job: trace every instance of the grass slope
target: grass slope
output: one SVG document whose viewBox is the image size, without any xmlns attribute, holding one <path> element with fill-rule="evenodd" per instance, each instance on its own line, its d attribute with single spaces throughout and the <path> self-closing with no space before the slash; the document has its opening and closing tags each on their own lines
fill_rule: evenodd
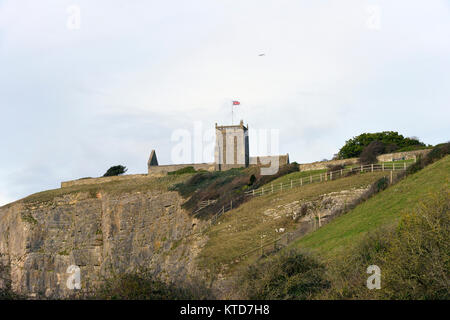
<svg viewBox="0 0 450 320">
<path fill-rule="evenodd" d="M 398 219 L 402 211 L 412 207 L 417 203 L 425 196 L 429 194 L 438 192 L 445 184 L 448 184 L 450 176 L 450 155 L 428 166 L 415 174 L 409 176 L 395 185 L 383 191 L 346 214 L 336 219 L 314 232 L 292 243 L 289 247 L 295 247 L 311 249 L 323 257 L 328 258 L 335 256 L 355 243 L 365 234 L 376 227 L 395 223 Z"/>
<path fill-rule="evenodd" d="M 185 180 L 191 176 L 191 174 L 186 174 L 182 175 L 173 175 L 161 177 L 145 177 L 126 180 L 106 182 L 105 183 L 81 185 L 48 190 L 36 193 L 28 196 L 15 202 L 5 205 L 5 207 L 9 206 L 17 202 L 31 203 L 32 202 L 43 202 L 52 201 L 55 197 L 82 192 L 88 192 L 94 197 L 98 191 L 110 193 L 111 194 L 117 194 L 140 191 L 142 192 L 156 190 L 163 191 L 167 191 L 169 187 L 177 183 L 179 183 Z"/>
<path fill-rule="evenodd" d="M 385 172 L 375 172 L 359 174 L 332 181 L 310 184 L 282 192 L 254 198 L 235 209 L 224 214 L 219 220 L 220 224 L 214 225 L 207 233 L 209 239 L 207 243 L 200 254 L 200 266 L 207 268 L 226 265 L 234 261 L 242 254 L 259 246 L 261 241 L 262 235 L 265 243 L 279 236 L 275 231 L 276 228 L 284 227 L 288 231 L 296 227 L 291 217 L 283 217 L 274 220 L 268 219 L 264 214 L 265 210 L 296 201 L 305 201 L 315 199 L 321 195 L 333 192 L 366 186 L 374 182 L 387 173 Z M 244 261 L 239 261 L 240 265 L 251 262 L 251 258 Z M 229 270 L 235 267 L 234 263 Z"/>
</svg>

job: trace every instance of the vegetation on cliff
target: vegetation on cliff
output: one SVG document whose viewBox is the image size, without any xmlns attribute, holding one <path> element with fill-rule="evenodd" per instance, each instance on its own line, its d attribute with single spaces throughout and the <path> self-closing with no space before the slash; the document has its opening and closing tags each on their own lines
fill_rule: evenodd
<svg viewBox="0 0 450 320">
<path fill-rule="evenodd" d="M 298 241 L 294 246 L 316 250 L 323 255 L 337 255 L 341 251 L 346 249 L 351 244 L 356 242 L 368 232 L 380 226 L 397 223 L 401 212 L 412 208 L 423 199 L 424 195 L 436 193 L 448 182 L 450 169 L 450 157 L 448 154 L 445 158 L 432 164 L 417 172 L 409 175 L 404 179 L 360 205 L 348 213 L 336 219 L 330 223 L 311 234 L 307 235 Z M 419 160 L 417 166 L 421 166 L 430 161 L 436 151 L 422 160 Z M 416 170 L 415 167 L 410 167 L 407 171 L 412 173 Z"/>
<path fill-rule="evenodd" d="M 203 285 L 201 281 L 182 285 L 174 283 L 166 283 L 156 278 L 151 270 L 141 268 L 137 270 L 119 274 L 115 274 L 105 279 L 97 290 L 87 295 L 87 299 L 114 300 L 200 300 L 211 299 L 214 297 L 211 291 Z"/>
<path fill-rule="evenodd" d="M 324 260 L 322 255 L 316 256 L 299 249 L 289 249 L 267 259 L 262 260 L 248 267 L 236 283 L 236 289 L 240 292 L 241 298 L 258 299 L 450 299 L 450 211 L 450 194 L 447 185 L 436 194 L 431 194 L 413 208 L 404 211 L 397 225 L 386 225 L 372 230 L 346 250 L 342 251 L 339 256 Z M 373 264 L 381 269 L 381 289 L 369 290 L 366 285 L 368 275 L 367 268 Z"/>
<path fill-rule="evenodd" d="M 249 199 L 244 196 L 244 192 L 252 189 L 256 189 L 265 184 L 282 176 L 299 170 L 297 162 L 280 167 L 276 174 L 272 175 L 261 175 L 258 167 L 240 168 L 232 169 L 224 171 L 204 172 L 200 172 L 194 175 L 187 180 L 172 187 L 172 190 L 176 190 L 184 197 L 188 198 L 183 207 L 192 213 L 197 209 L 200 201 L 211 200 L 217 200 L 213 204 L 206 207 L 196 214 L 198 217 L 205 218 L 218 212 L 224 206 L 229 206 L 232 200 L 233 207 L 237 207 Z"/>
<path fill-rule="evenodd" d="M 254 262 L 239 279 L 236 286 L 244 297 L 265 297 L 268 293 L 264 288 L 273 288 L 269 290 L 280 298 L 287 299 L 298 298 L 325 299 L 450 299 L 450 206 L 449 178 L 450 166 L 449 143 L 434 148 L 427 156 L 421 159 L 405 173 L 406 178 L 314 232 L 294 242 L 279 254 L 272 257 Z M 294 250 L 299 254 L 310 256 L 315 263 L 307 270 L 298 270 L 289 274 L 282 270 L 287 267 L 280 262 L 286 254 Z M 377 265 L 381 270 L 381 289 L 369 290 L 366 285 L 368 276 L 367 267 L 371 265 Z M 315 281 L 307 282 L 312 285 L 293 295 L 287 293 L 305 273 L 316 275 Z M 322 291 L 315 289 L 322 284 L 326 284 Z M 322 270 L 322 274 L 316 274 L 317 270 Z M 263 276 L 260 270 L 266 271 Z"/>
<path fill-rule="evenodd" d="M 425 144 L 421 142 L 416 138 L 406 138 L 397 132 L 391 131 L 383 131 L 385 132 L 371 133 L 363 133 L 347 141 L 343 147 L 339 151 L 337 156 L 341 159 L 359 157 L 363 151 L 363 149 L 376 140 L 381 143 L 383 147 L 381 153 L 387 153 L 399 151 L 408 151 L 416 149 L 425 148 Z"/>
</svg>

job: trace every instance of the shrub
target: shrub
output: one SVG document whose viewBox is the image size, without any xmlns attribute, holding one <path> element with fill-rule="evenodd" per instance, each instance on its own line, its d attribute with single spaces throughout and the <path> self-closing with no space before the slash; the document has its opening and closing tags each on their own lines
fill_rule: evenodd
<svg viewBox="0 0 450 320">
<path fill-rule="evenodd" d="M 248 185 L 250 186 L 254 184 L 256 180 L 256 176 L 253 174 L 250 176 L 249 183 Z"/>
<path fill-rule="evenodd" d="M 0 300 L 22 300 L 26 299 L 26 297 L 19 295 L 13 292 L 10 286 L 9 285 L 3 288 L 0 288 Z"/>
<path fill-rule="evenodd" d="M 431 195 L 414 208 L 403 213 L 397 226 L 382 227 L 366 235 L 349 253 L 330 264 L 329 277 L 332 281 L 332 286 L 326 293 L 322 293 L 322 297 L 344 299 L 342 298 L 377 299 L 449 299 L 450 295 L 450 232 L 450 193 L 447 185 L 436 195 Z M 381 290 L 368 290 L 366 286 L 367 275 L 366 268 L 370 265 L 378 265 L 381 270 Z"/>
<path fill-rule="evenodd" d="M 88 297 L 92 299 L 111 300 L 185 300 L 189 299 L 202 300 L 213 297 L 210 291 L 200 282 L 196 282 L 195 286 L 191 284 L 182 286 L 178 286 L 172 283 L 168 284 L 155 278 L 149 270 L 142 270 L 113 275 L 109 278 L 105 279 L 101 285 L 94 294 Z"/>
<path fill-rule="evenodd" d="M 383 296 L 390 299 L 450 299 L 450 194 L 447 186 L 437 195 L 433 196 L 419 204 L 416 209 L 404 214 L 398 226 L 391 245 L 386 253 L 383 267 L 385 288 L 383 292 Z"/>
<path fill-rule="evenodd" d="M 102 176 L 104 177 L 113 176 L 117 176 L 121 174 L 124 174 L 127 170 L 126 166 L 118 165 L 117 166 L 113 166 L 108 169 L 107 172 Z"/>
<path fill-rule="evenodd" d="M 385 151 L 385 145 L 380 141 L 373 141 L 363 149 L 360 155 L 360 159 L 359 160 L 361 164 L 367 164 L 376 163 L 377 161 L 377 156 L 384 153 Z"/>
<path fill-rule="evenodd" d="M 331 164 L 327 166 L 328 170 L 328 171 L 332 172 L 337 171 L 343 169 L 345 169 L 345 166 L 342 164 L 340 164 L 332 165 Z"/>
<path fill-rule="evenodd" d="M 265 184 L 279 177 L 299 170 L 298 164 L 293 163 L 280 167 L 277 173 L 273 175 L 261 175 L 258 167 L 243 168 L 239 168 L 222 171 L 199 173 L 196 174 L 186 181 L 182 183 L 174 185 L 170 190 L 176 190 L 184 197 L 190 197 L 182 206 L 193 213 L 197 208 L 199 202 L 205 200 L 217 200 L 215 203 L 204 208 L 201 212 L 197 212 L 197 216 L 201 218 L 207 217 L 218 212 L 221 208 L 229 206 L 232 200 L 234 208 L 238 206 L 250 198 L 244 196 L 244 192 L 249 189 L 249 184 L 252 180 L 251 188 L 256 189 Z"/>
<path fill-rule="evenodd" d="M 416 138 L 406 138 L 402 135 L 398 134 L 398 132 L 390 131 L 383 131 L 385 132 L 371 133 L 364 133 L 349 140 L 345 144 L 339 151 L 338 156 L 341 159 L 343 159 L 355 157 L 359 157 L 364 148 L 374 141 L 379 141 L 383 143 L 388 148 L 383 152 L 390 152 L 398 148 L 403 148 L 411 146 L 420 146 L 425 147 L 425 145 Z"/>
<path fill-rule="evenodd" d="M 196 173 L 196 171 L 193 166 L 189 166 L 176 170 L 177 171 L 168 172 L 168 175 L 180 175 L 190 173 Z"/>
<path fill-rule="evenodd" d="M 277 256 L 273 256 L 264 261 L 251 265 L 237 281 L 237 286 L 240 293 L 244 299 L 307 299 L 311 297 L 316 293 L 329 287 L 329 283 L 325 278 L 325 267 L 317 261 L 311 256 L 296 250 L 283 252 Z"/>
<path fill-rule="evenodd" d="M 426 166 L 436 161 L 449 154 L 450 154 L 450 143 L 445 143 L 436 146 L 427 154 L 423 157 L 419 157 L 415 163 L 408 167 L 405 174 L 411 174 L 416 172 L 422 169 Z"/>
</svg>

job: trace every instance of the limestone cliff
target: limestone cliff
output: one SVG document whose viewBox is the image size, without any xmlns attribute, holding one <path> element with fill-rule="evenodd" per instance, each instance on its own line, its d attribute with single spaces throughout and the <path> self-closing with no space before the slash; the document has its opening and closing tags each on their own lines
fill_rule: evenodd
<svg viewBox="0 0 450 320">
<path fill-rule="evenodd" d="M 69 297 L 74 293 L 65 285 L 70 274 L 66 271 L 70 265 L 80 266 L 82 288 L 88 290 L 94 288 L 104 276 L 108 276 L 112 271 L 121 272 L 139 267 L 149 267 L 162 278 L 174 281 L 187 279 L 196 273 L 194 259 L 206 240 L 196 231 L 202 222 L 192 218 L 181 207 L 183 200 L 176 192 L 152 190 L 113 195 L 103 192 L 76 192 L 54 197 L 52 200 L 27 202 L 21 201 L 0 208 L 0 261 L 3 271 L 0 277 L 0 286 L 4 285 L 5 281 L 10 281 L 14 291 L 32 297 L 47 297 L 58 298 Z"/>
</svg>

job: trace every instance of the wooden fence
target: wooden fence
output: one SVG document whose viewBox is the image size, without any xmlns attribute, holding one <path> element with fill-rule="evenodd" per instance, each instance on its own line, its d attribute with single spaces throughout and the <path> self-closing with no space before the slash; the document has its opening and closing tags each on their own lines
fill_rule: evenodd
<svg viewBox="0 0 450 320">
<path fill-rule="evenodd" d="M 390 183 L 393 183 L 393 172 L 405 170 L 411 164 L 403 163 L 393 163 L 372 164 L 357 166 L 352 166 L 348 168 L 309 176 L 291 180 L 287 183 L 273 184 L 268 188 L 264 187 L 246 192 L 244 196 L 260 196 L 272 194 L 272 193 L 285 191 L 308 184 L 318 182 L 330 181 L 344 177 L 350 174 L 359 173 L 381 171 L 387 171 L 390 178 Z M 262 234 L 259 245 L 237 256 L 235 260 L 238 261 L 243 258 L 257 253 L 261 256 L 275 252 L 284 247 L 294 240 L 320 227 L 320 221 L 313 220 L 303 223 L 300 227 L 293 231 L 285 233 L 278 237 L 269 239 L 264 239 Z M 202 229 L 202 233 L 218 222 L 219 219 L 224 213 L 233 209 L 233 203 L 231 200 L 228 206 L 223 206 L 210 220 Z"/>
<path fill-rule="evenodd" d="M 260 196 L 284 191 L 312 183 L 335 180 L 349 175 L 353 173 L 359 173 L 381 171 L 391 171 L 391 183 L 392 181 L 392 174 L 394 171 L 405 170 L 408 165 L 406 162 L 402 163 L 397 163 L 392 162 L 392 163 L 373 164 L 356 166 L 352 166 L 349 168 L 307 176 L 296 179 L 292 179 L 286 183 L 273 183 L 269 186 L 267 186 L 245 192 L 245 196 Z"/>
</svg>

